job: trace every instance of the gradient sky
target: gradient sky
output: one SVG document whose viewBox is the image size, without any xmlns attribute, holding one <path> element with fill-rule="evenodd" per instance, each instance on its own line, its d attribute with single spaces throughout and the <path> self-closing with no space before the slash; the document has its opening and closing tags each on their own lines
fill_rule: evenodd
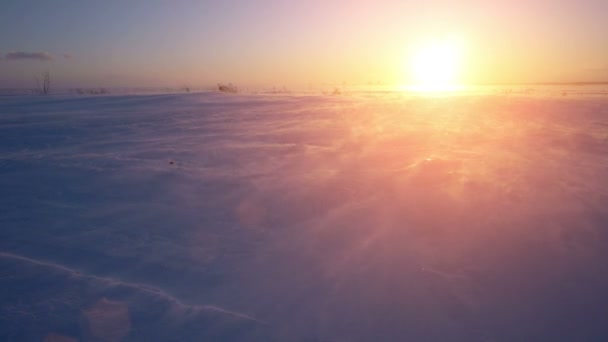
<svg viewBox="0 0 608 342">
<path fill-rule="evenodd" d="M 278 0 L 167 1 L 153 0 L 131 1 L 3 0 L 0 9 L 0 87 L 30 87 L 37 73 L 50 70 L 55 86 L 69 87 L 84 86 L 201 86 L 230 81 L 240 85 L 284 86 L 315 84 L 402 84 L 408 82 L 407 65 L 412 46 L 435 38 L 454 34 L 463 38 L 467 47 L 463 80 L 470 83 L 608 81 L 608 0 L 518 0 L 502 1 L 480 0 L 439 1 L 323 0 L 296 1 Z"/>
</svg>

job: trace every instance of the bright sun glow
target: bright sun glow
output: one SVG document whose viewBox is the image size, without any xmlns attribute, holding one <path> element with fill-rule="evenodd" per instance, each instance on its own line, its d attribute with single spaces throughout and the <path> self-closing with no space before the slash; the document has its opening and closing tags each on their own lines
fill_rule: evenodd
<svg viewBox="0 0 608 342">
<path fill-rule="evenodd" d="M 411 57 L 410 64 L 411 74 L 415 83 L 412 88 L 418 91 L 447 91 L 460 89 L 460 80 L 464 51 L 464 47 L 461 40 L 454 38 L 447 38 L 440 40 L 432 41 L 417 47 Z"/>
</svg>

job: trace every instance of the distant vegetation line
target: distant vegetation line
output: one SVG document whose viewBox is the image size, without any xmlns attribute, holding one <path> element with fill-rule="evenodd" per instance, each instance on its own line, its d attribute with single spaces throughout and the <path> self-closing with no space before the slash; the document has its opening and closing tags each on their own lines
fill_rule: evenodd
<svg viewBox="0 0 608 342">
<path fill-rule="evenodd" d="M 323 85 L 312 87 L 301 87 L 293 89 L 289 89 L 285 86 L 279 87 L 274 86 L 260 87 L 246 87 L 242 88 L 230 83 L 219 83 L 214 86 L 192 87 L 188 86 L 176 87 L 66 87 L 62 88 L 54 87 L 50 90 L 50 81 L 47 74 L 42 77 L 41 82 L 37 80 L 36 87 L 0 87 L 0 95 L 59 94 L 95 95 L 118 94 L 169 93 L 215 92 L 234 94 L 279 94 L 302 93 L 316 93 L 324 95 L 341 95 L 345 90 L 362 89 L 372 89 L 385 88 L 390 89 L 392 85 L 353 85 L 340 87 L 336 87 L 328 85 Z M 547 86 L 569 86 L 573 87 L 582 86 L 599 86 L 608 85 L 608 81 L 599 81 L 593 82 L 581 81 L 579 82 L 541 82 L 519 83 L 485 83 L 471 84 L 470 88 L 481 87 L 524 87 Z M 396 90 L 400 87 L 394 86 Z"/>
</svg>

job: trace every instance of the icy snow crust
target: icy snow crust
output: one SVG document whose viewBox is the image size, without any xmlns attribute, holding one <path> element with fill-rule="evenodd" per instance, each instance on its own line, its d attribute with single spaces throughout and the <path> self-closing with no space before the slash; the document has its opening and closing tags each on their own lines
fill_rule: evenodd
<svg viewBox="0 0 608 342">
<path fill-rule="evenodd" d="M 0 341 L 82 340 L 109 341 L 577 341 L 608 340 L 608 97 L 600 93 L 572 96 L 506 94 L 425 96 L 388 92 L 339 96 L 285 95 L 229 95 L 213 93 L 94 96 L 8 96 L 0 98 Z"/>
</svg>

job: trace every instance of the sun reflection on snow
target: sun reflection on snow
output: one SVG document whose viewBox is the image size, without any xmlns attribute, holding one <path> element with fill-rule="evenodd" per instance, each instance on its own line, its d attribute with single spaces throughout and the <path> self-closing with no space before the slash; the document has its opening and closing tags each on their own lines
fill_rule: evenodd
<svg viewBox="0 0 608 342">
<path fill-rule="evenodd" d="M 442 84 L 429 84 L 422 83 L 418 84 L 413 84 L 402 86 L 398 90 L 403 91 L 410 93 L 433 96 L 438 95 L 455 95 L 464 92 L 469 88 L 464 85 L 460 84 L 452 84 L 448 83 Z"/>
</svg>

